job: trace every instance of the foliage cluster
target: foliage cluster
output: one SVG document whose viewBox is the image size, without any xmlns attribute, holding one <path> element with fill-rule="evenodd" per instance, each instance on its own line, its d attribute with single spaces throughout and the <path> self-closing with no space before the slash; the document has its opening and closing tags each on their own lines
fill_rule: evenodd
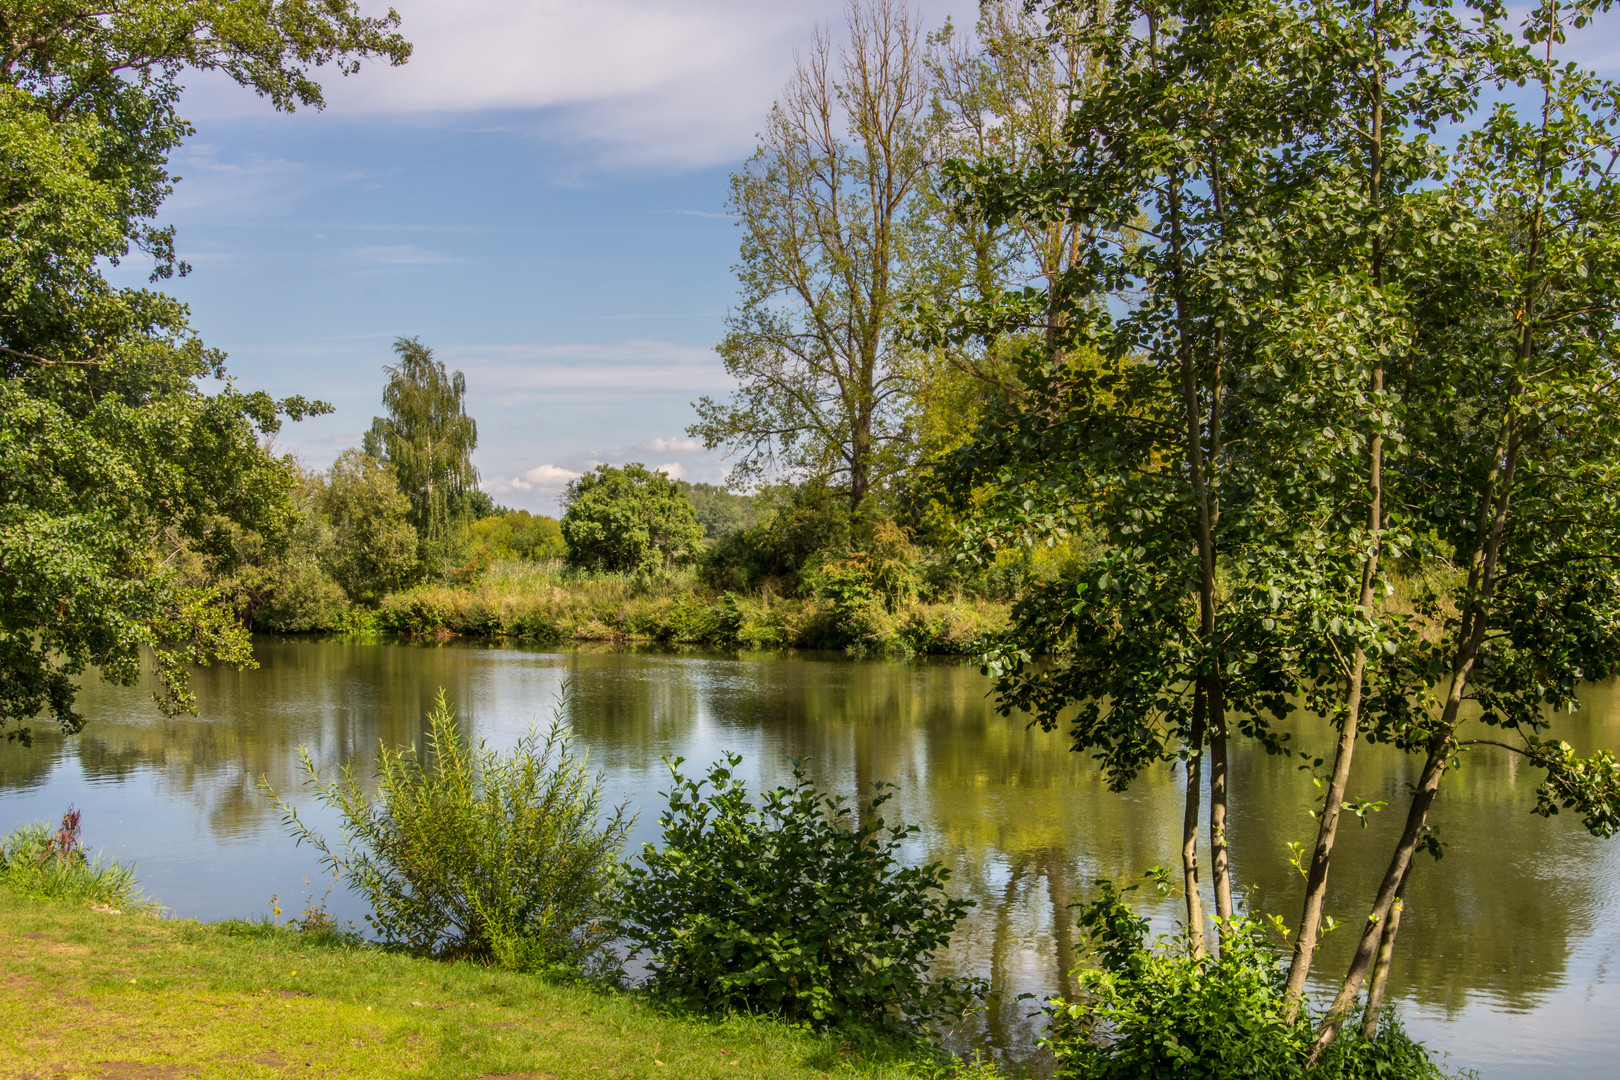
<svg viewBox="0 0 1620 1080">
<path fill-rule="evenodd" d="M 323 104 L 315 69 L 327 64 L 346 75 L 371 56 L 402 63 L 410 48 L 394 31 L 398 16 L 365 17 L 354 3 L 225 5 L 206 0 L 132 0 L 92 14 L 66 3 L 7 3 L 0 81 L 0 146 L 4 147 L 0 242 L 0 728 L 46 715 L 71 732 L 82 722 L 73 709 L 76 677 L 93 664 L 105 678 L 132 683 L 148 650 L 164 686 L 159 704 L 176 711 L 190 706 L 186 674 L 193 663 L 251 662 L 244 632 L 222 603 L 216 577 L 233 569 L 239 529 L 278 534 L 290 519 L 291 462 L 273 457 L 260 445 L 285 420 L 326 408 L 318 403 L 239 390 L 224 378 L 224 357 L 193 334 L 185 306 L 152 288 L 114 287 L 104 272 L 132 255 L 152 259 L 154 282 L 189 270 L 176 258 L 172 231 L 153 222 L 173 182 L 168 158 L 192 129 L 178 113 L 181 86 L 199 71 L 217 72 L 285 110 Z"/>
<path fill-rule="evenodd" d="M 560 526 L 556 519 L 524 510 L 507 510 L 476 520 L 471 527 L 471 542 L 475 559 L 491 562 L 498 560 L 540 561 L 561 558 L 566 551 Z"/>
<path fill-rule="evenodd" d="M 1218 956 L 1196 951 L 1184 934 L 1152 942 L 1146 920 L 1135 914 L 1114 882 L 1100 881 L 1099 896 L 1081 907 L 1080 921 L 1091 963 L 1075 969 L 1079 992 L 1071 999 L 1054 999 L 1045 1006 L 1050 1022 L 1041 1044 L 1055 1057 L 1058 1077 L 1092 1080 L 1155 1080 L 1166 1077 L 1245 1077 L 1272 1080 L 1312 1077 L 1321 1080 L 1440 1080 L 1445 1075 L 1396 1023 L 1386 1023 L 1371 1040 L 1358 1035 L 1338 1039 L 1314 1065 L 1309 1064 L 1315 1033 L 1314 1018 L 1304 1014 L 1288 1018 L 1284 1010 L 1286 976 L 1261 921 L 1242 916 L 1226 929 Z"/>
<path fill-rule="evenodd" d="M 521 970 L 577 969 L 598 963 L 612 934 L 608 915 L 619 873 L 619 853 L 631 822 L 622 806 L 604 820 L 599 776 L 592 777 L 585 758 L 574 754 L 560 718 L 544 734 L 532 730 L 505 753 L 465 742 L 442 692 L 430 714 L 425 747 L 382 748 L 374 770 L 375 798 L 348 765 L 334 778 L 323 777 L 306 751 L 303 755 L 306 787 L 345 821 L 341 847 L 336 850 L 302 823 L 290 803 L 279 801 L 288 828 L 319 851 L 335 875 L 365 896 L 372 910 L 368 920 L 384 941 L 421 955 L 475 959 Z"/>
<path fill-rule="evenodd" d="M 377 794 L 371 797 L 351 766 L 327 779 L 304 751 L 304 787 L 343 821 L 340 850 L 304 825 L 288 800 L 277 799 L 287 828 L 319 851 L 335 877 L 363 895 L 372 909 L 367 919 L 385 943 L 422 956 L 473 960 L 518 970 L 572 972 L 616 968 L 606 946 L 617 936 L 647 963 L 647 986 L 660 996 L 707 1013 L 765 1013 L 814 1025 L 913 1031 L 962 1012 L 986 988 L 977 981 L 929 978 L 929 967 L 971 904 L 945 893 L 950 871 L 940 864 L 905 866 L 902 850 L 918 829 L 885 823 L 879 813 L 894 791 L 881 782 L 870 800 L 857 806 L 819 793 L 796 760 L 793 785 L 766 792 L 758 809 L 735 772 L 742 759 L 730 754 L 698 781 L 682 775 L 675 760 L 659 846 L 646 845 L 637 866 L 618 861 L 630 820 L 623 805 L 608 815 L 601 803 L 601 782 L 572 751 L 560 716 L 544 736 L 532 730 L 507 753 L 465 743 L 442 693 L 431 713 L 426 748 L 382 748 L 372 776 Z M 303 931 L 333 937 L 323 903 L 312 901 L 299 925 Z"/>
<path fill-rule="evenodd" d="M 678 480 L 677 485 L 691 503 L 698 523 L 703 527 L 705 541 L 712 543 L 734 532 L 754 524 L 758 516 L 757 502 L 754 497 L 734 492 L 714 484 Z"/>
<path fill-rule="evenodd" d="M 1006 604 L 971 600 L 911 601 L 890 614 L 878 603 L 863 622 L 840 617 L 829 598 L 708 592 L 691 572 L 652 582 L 634 575 L 582 574 L 542 564 L 498 564 L 476 583 L 464 586 L 424 586 L 387 596 L 369 624 L 379 631 L 422 636 L 506 637 L 541 642 L 650 642 L 750 649 L 811 648 L 894 655 L 927 654 L 970 655 L 981 640 L 1005 627 Z"/>
<path fill-rule="evenodd" d="M 464 412 L 465 378 L 461 371 L 450 372 L 419 339 L 400 337 L 393 343 L 398 362 L 383 369 L 388 378 L 382 398 L 387 415 L 375 418 L 363 441 L 364 454 L 390 465 L 409 504 L 409 519 L 419 544 L 419 553 L 424 566 L 442 571 L 452 562 L 468 517 L 468 498 L 477 488 L 478 474 L 470 459 L 477 442 L 476 422 Z"/>
<path fill-rule="evenodd" d="M 634 462 L 621 468 L 604 464 L 572 481 L 567 487 L 561 529 L 570 565 L 585 569 L 656 576 L 695 557 L 705 532 L 696 519 L 693 506 L 676 482 L 663 473 Z"/>
<path fill-rule="evenodd" d="M 100 905 L 107 908 L 133 912 L 157 912 L 157 906 L 142 897 L 133 866 L 101 857 L 91 860 L 81 845 L 79 811 L 70 808 L 56 831 L 43 823 L 22 824 L 0 839 L 0 885 L 23 896 Z"/>
<path fill-rule="evenodd" d="M 939 864 L 904 866 L 900 849 L 917 827 L 886 824 L 878 812 L 893 793 L 885 784 L 861 806 L 820 794 L 795 761 L 793 785 L 765 792 L 758 807 L 750 803 L 745 783 L 735 774 L 742 758 L 729 754 L 698 780 L 681 774 L 682 758 L 672 761 L 668 809 L 660 816 L 661 846 L 647 845 L 624 884 L 624 933 L 634 956 L 647 959 L 649 985 L 656 993 L 708 1011 L 766 1012 L 816 1025 L 924 1025 L 961 1014 L 983 988 L 967 981 L 929 977 L 929 966 L 971 904 L 944 893 L 950 870 Z"/>
</svg>

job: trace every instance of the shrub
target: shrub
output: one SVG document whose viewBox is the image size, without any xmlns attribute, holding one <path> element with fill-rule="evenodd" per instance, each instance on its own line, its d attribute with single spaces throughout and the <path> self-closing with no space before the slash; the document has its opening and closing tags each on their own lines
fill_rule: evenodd
<svg viewBox="0 0 1620 1080">
<path fill-rule="evenodd" d="M 85 853 L 80 838 L 80 812 L 70 807 L 55 833 L 44 823 L 24 824 L 0 839 L 0 882 L 15 893 L 47 899 L 61 899 L 102 905 L 124 911 L 155 912 L 161 910 L 156 904 L 141 897 L 133 866 L 99 858 L 93 861 Z"/>
<path fill-rule="evenodd" d="M 1341 1035 L 1309 1071 L 1305 1064 L 1314 1039 L 1316 1018 L 1303 1009 L 1293 1023 L 1282 1018 L 1285 971 L 1257 919 L 1239 918 L 1225 929 L 1218 955 L 1193 956 L 1182 937 L 1149 943 L 1147 921 L 1134 913 L 1112 882 L 1103 881 L 1101 897 L 1083 906 L 1080 921 L 1095 965 L 1075 970 L 1079 993 L 1074 1000 L 1053 999 L 1046 1008 L 1051 1020 L 1042 1044 L 1056 1058 L 1056 1076 L 1106 1080 L 1245 1077 L 1255 1080 L 1371 1080 L 1384 1077 L 1423 1080 L 1445 1076 L 1420 1045 L 1409 1038 L 1392 1017 L 1383 1022 L 1376 1038 L 1368 1041 L 1352 1030 Z"/>
<path fill-rule="evenodd" d="M 619 468 L 603 465 L 570 483 L 565 496 L 566 510 L 560 525 L 570 564 L 583 569 L 654 575 L 695 556 L 704 533 L 694 515 L 693 507 L 670 477 L 635 463 Z"/>
<path fill-rule="evenodd" d="M 822 1027 L 837 1024 L 917 1027 L 961 1011 L 983 987 L 965 980 L 929 979 L 929 966 L 971 904 L 943 893 L 950 872 L 938 863 L 908 868 L 899 863 L 900 848 L 917 827 L 887 827 L 877 812 L 893 791 L 885 784 L 857 818 L 846 800 L 818 793 L 795 761 L 793 784 L 764 793 L 760 808 L 750 805 L 745 784 L 733 774 L 741 759 L 730 754 L 699 781 L 685 777 L 674 760 L 667 810 L 660 818 L 663 847 L 646 846 L 639 866 L 629 869 L 623 895 L 623 932 L 635 955 L 648 958 L 648 986 L 661 995 L 706 1011 L 767 1012 Z"/>
<path fill-rule="evenodd" d="M 418 534 L 409 521 L 411 504 L 401 489 L 393 467 L 352 448 L 339 455 L 328 472 L 326 483 L 316 502 L 331 525 L 330 543 L 322 557 L 332 577 L 354 603 L 371 603 L 391 590 L 399 589 L 418 577 Z"/>
<path fill-rule="evenodd" d="M 487 553 L 490 561 L 505 559 L 511 560 L 538 561 L 560 557 L 566 552 L 560 525 L 557 520 L 545 515 L 535 515 L 525 510 L 511 510 L 477 520 L 470 527 L 471 543 L 478 549 Z"/>
<path fill-rule="evenodd" d="M 307 789 L 344 819 L 341 854 L 303 824 L 287 801 L 278 799 L 285 821 L 299 841 L 311 841 L 337 876 L 366 897 L 373 911 L 367 918 L 385 942 L 422 955 L 475 959 L 521 970 L 576 969 L 600 961 L 610 933 L 607 911 L 619 874 L 619 854 L 631 822 L 622 806 L 603 822 L 600 777 L 590 774 L 585 757 L 574 755 L 560 717 L 543 735 L 532 729 L 506 753 L 464 742 L 442 691 L 430 713 L 427 749 L 382 747 L 374 774 L 378 794 L 374 802 L 347 765 L 334 780 L 323 778 L 306 750 L 301 751 Z"/>
</svg>

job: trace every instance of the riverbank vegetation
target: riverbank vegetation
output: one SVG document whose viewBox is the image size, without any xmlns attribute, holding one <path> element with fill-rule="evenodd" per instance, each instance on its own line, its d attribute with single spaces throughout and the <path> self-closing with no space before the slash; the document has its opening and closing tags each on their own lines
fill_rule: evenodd
<svg viewBox="0 0 1620 1080">
<path fill-rule="evenodd" d="M 170 233 L 150 223 L 170 184 L 166 158 L 189 130 L 173 111 L 188 70 L 219 70 L 283 108 L 321 104 L 313 66 L 408 55 L 393 15 L 369 20 L 344 1 L 219 14 L 213 5 L 133 3 L 94 21 L 49 4 L 28 9 L 4 74 L 3 134 L 20 166 L 0 247 L 0 724 L 46 715 L 75 731 L 74 681 L 89 665 L 128 683 L 147 649 L 163 679 L 162 706 L 185 709 L 188 664 L 251 661 L 245 627 L 981 654 L 1003 710 L 1064 733 L 1120 789 L 1166 764 L 1186 779 L 1176 882 L 1186 913 L 1180 935 L 1156 949 L 1106 887 L 1088 914 L 1098 969 L 1086 997 L 1053 1005 L 1059 1067 L 1087 1077 L 1213 1071 L 1230 1051 L 1287 1075 L 1322 1074 L 1385 1046 L 1405 1076 L 1429 1068 L 1382 1020 L 1408 879 L 1445 848 L 1429 814 L 1460 762 L 1507 752 L 1542 776 L 1535 813 L 1573 812 L 1598 837 L 1620 832 L 1620 761 L 1604 750 L 1584 757 L 1550 734 L 1583 681 L 1620 674 L 1619 216 L 1620 88 L 1564 57 L 1566 36 L 1608 6 L 1543 0 L 1524 10 L 1443 2 L 985 3 L 973 36 L 925 32 L 896 0 L 855 1 L 842 39 L 817 37 L 732 184 L 740 293 L 719 348 L 736 393 L 698 402 L 691 434 L 730 456 L 739 493 L 696 488 L 637 465 L 599 467 L 573 480 L 556 521 L 498 506 L 479 489 L 464 381 L 419 340 L 401 337 L 365 444 L 315 474 L 259 442 L 322 403 L 201 387 L 224 371 L 169 297 L 108 284 L 106 263 L 144 251 L 162 278 L 179 270 Z M 1323 797 L 1291 853 L 1303 879 L 1297 920 L 1273 919 L 1283 957 L 1260 946 L 1229 857 L 1237 791 L 1227 759 L 1239 739 L 1318 771 Z M 1370 739 L 1410 753 L 1417 781 L 1388 808 L 1404 822 L 1376 888 L 1348 916 L 1357 946 L 1320 1015 L 1304 997 L 1325 926 L 1338 823 L 1389 805 L 1357 793 L 1356 749 Z M 47 889 L 110 878 L 45 832 L 8 845 L 6 869 Z M 1205 1014 L 1223 1008 L 1270 1042 L 1215 1045 Z M 490 808 L 472 801 L 460 820 L 470 845 Z M 758 1001 L 725 984 L 713 1001 Z"/>
</svg>

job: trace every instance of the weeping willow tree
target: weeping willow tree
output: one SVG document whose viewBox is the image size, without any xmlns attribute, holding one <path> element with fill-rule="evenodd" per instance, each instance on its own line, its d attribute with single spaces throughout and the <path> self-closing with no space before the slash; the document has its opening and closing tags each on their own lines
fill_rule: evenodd
<svg viewBox="0 0 1620 1080">
<path fill-rule="evenodd" d="M 465 379 L 461 371 L 449 372 L 418 339 L 400 337 L 393 344 L 399 363 L 383 366 L 389 380 L 382 396 L 387 415 L 375 418 L 364 440 L 365 452 L 393 466 L 401 488 L 410 503 L 410 520 L 419 537 L 423 561 L 431 567 L 444 561 L 465 520 L 467 495 L 477 487 L 478 473 L 470 458 L 477 443 L 476 422 L 464 412 Z"/>
</svg>

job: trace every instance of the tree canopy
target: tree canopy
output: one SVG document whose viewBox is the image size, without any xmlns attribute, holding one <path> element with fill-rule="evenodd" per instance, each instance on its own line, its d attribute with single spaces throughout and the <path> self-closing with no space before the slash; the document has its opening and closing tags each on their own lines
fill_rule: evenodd
<svg viewBox="0 0 1620 1080">
<path fill-rule="evenodd" d="M 415 338 L 400 337 L 392 346 L 400 362 L 383 367 L 389 378 L 382 397 L 387 416 L 375 418 L 363 441 L 366 452 L 392 466 L 410 505 L 410 521 L 421 542 L 425 561 L 443 560 L 467 515 L 467 494 L 477 489 L 478 473 L 470 458 L 477 445 L 477 423 L 464 411 L 465 379 L 460 371 L 447 372 L 443 362 L 435 359 L 431 349 Z"/>
<path fill-rule="evenodd" d="M 4 0 L 0 10 L 0 322 L 0 727 L 44 713 L 72 731 L 83 721 L 73 710 L 76 676 L 93 663 L 110 679 L 133 681 L 143 645 L 153 650 L 167 708 L 187 706 L 186 664 L 221 659 L 250 663 L 246 639 L 211 584 L 236 556 L 231 537 L 243 529 L 275 534 L 290 518 L 291 466 L 266 455 L 258 440 L 320 405 L 296 397 L 281 401 L 226 385 L 205 393 L 198 380 L 224 377 L 223 357 L 191 333 L 185 306 L 151 289 L 115 288 L 103 276 L 104 261 L 150 257 L 157 281 L 188 269 L 175 258 L 172 232 L 154 221 L 172 182 L 167 157 L 192 130 L 175 110 L 187 71 L 218 70 L 283 110 L 322 105 L 318 68 L 351 73 L 368 57 L 403 63 L 410 48 L 395 31 L 399 16 L 366 17 L 350 2 L 249 4 L 140 0 L 94 11 L 64 0 L 30 3 Z"/>
<path fill-rule="evenodd" d="M 592 570 L 645 573 L 657 573 L 696 554 L 704 533 L 691 504 L 673 479 L 633 462 L 621 468 L 603 464 L 572 482 L 566 490 L 561 528 L 570 564 Z"/>
<path fill-rule="evenodd" d="M 1308 761 L 1332 760 L 1317 818 L 1286 1001 L 1292 1020 L 1315 952 L 1337 821 L 1352 799 L 1354 747 L 1369 737 L 1405 748 L 1420 762 L 1401 831 L 1313 1053 L 1330 1043 L 1365 988 L 1364 1031 L 1375 1029 L 1405 881 L 1417 852 L 1439 850 L 1427 817 L 1444 777 L 1466 752 L 1511 752 L 1545 773 L 1536 812 L 1574 809 L 1598 836 L 1620 827 L 1620 769 L 1607 752 L 1584 758 L 1543 734 L 1583 679 L 1606 677 L 1620 666 L 1620 581 L 1612 564 L 1620 442 L 1613 427 L 1620 222 L 1612 210 L 1617 88 L 1559 57 L 1564 28 L 1590 18 L 1593 7 L 1545 0 L 1513 27 L 1502 9 L 1484 4 L 1466 24 L 1445 4 L 1186 3 L 1055 6 L 1061 19 L 1081 15 L 1081 37 L 1096 66 L 1076 90 L 1059 139 L 1025 160 L 963 157 L 949 167 L 963 206 L 990 225 L 1079 226 L 1087 254 L 1036 289 L 1014 280 L 928 324 L 941 347 L 1018 335 L 1042 342 L 1013 356 L 1013 384 L 946 470 L 979 551 L 1094 528 L 1101 542 L 1070 568 L 1027 591 L 991 664 L 1005 709 L 1024 708 L 1098 758 L 1119 788 L 1155 762 L 1184 761 L 1187 788 L 1181 863 L 1192 952 L 1204 950 L 1197 834 L 1205 780 L 1217 914 L 1233 914 L 1225 742 L 1241 736 L 1292 753 L 1272 722 L 1303 704 L 1324 723 L 1302 728 Z M 1486 100 L 1489 85 L 1528 85 L 1533 103 Z M 1456 145 L 1444 149 L 1433 134 L 1450 124 Z"/>
<path fill-rule="evenodd" d="M 921 198 L 929 167 L 926 146 L 930 107 L 920 28 L 901 3 L 884 0 L 869 6 L 849 4 L 846 41 L 839 46 L 820 31 L 781 99 L 770 112 L 760 147 L 747 166 L 733 177 L 730 206 L 744 232 L 737 272 L 743 296 L 727 317 L 728 331 L 718 350 L 739 386 L 729 403 L 702 398 L 690 433 L 733 453 L 735 479 L 752 483 L 780 469 L 836 484 L 854 511 L 905 459 L 910 372 L 899 318 L 913 279 L 920 227 L 911 211 Z"/>
</svg>

